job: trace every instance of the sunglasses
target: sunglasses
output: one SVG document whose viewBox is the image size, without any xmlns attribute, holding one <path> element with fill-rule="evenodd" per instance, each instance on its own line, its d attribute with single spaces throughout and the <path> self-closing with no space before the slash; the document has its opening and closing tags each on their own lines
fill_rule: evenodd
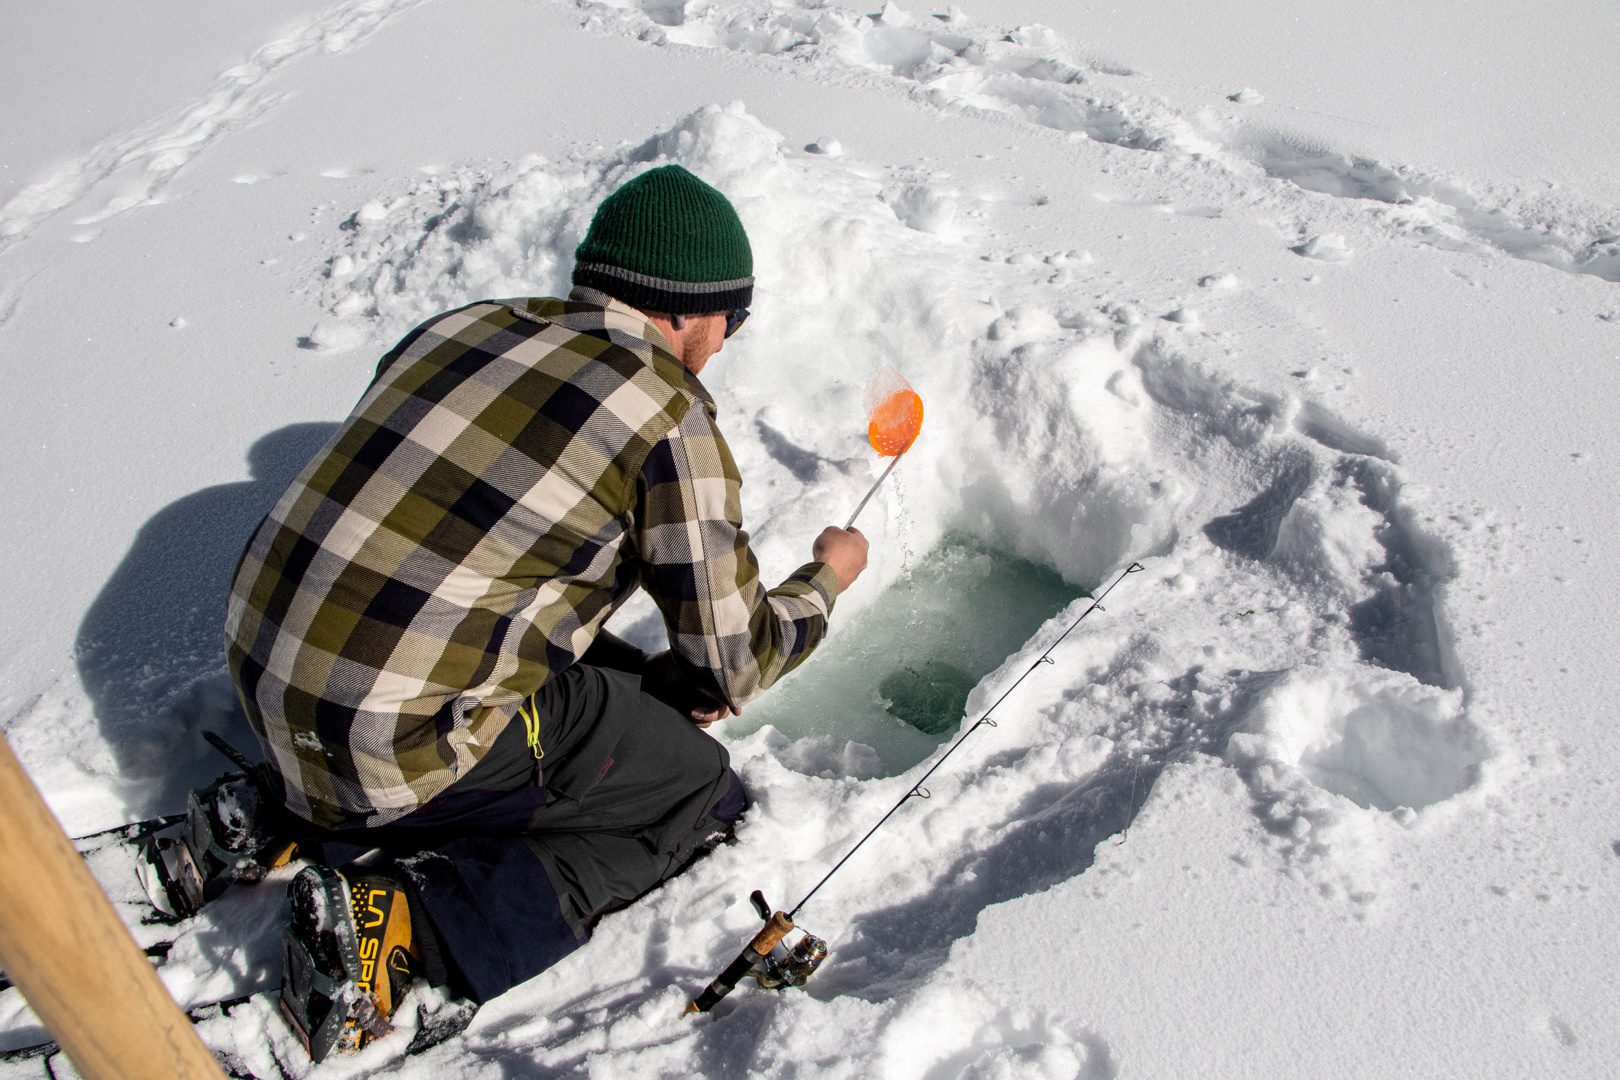
<svg viewBox="0 0 1620 1080">
<path fill-rule="evenodd" d="M 728 339 L 742 326 L 749 316 L 749 309 L 742 307 L 738 307 L 727 313 L 724 335 Z"/>
</svg>

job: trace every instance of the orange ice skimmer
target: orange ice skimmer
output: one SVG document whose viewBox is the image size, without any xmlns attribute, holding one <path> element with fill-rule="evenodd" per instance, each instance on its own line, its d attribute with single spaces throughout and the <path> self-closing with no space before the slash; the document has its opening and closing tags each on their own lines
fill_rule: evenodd
<svg viewBox="0 0 1620 1080">
<path fill-rule="evenodd" d="M 844 529 L 849 529 L 875 493 L 919 435 L 923 418 L 923 404 L 921 398 L 898 372 L 886 368 L 874 378 L 867 392 L 869 441 L 880 456 L 892 458 L 888 466 L 874 483 L 856 508 Z"/>
</svg>

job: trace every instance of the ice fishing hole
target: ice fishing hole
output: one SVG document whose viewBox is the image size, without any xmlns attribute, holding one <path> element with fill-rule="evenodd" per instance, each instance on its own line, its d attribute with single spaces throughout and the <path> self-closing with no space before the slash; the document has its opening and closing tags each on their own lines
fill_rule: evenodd
<svg viewBox="0 0 1620 1080">
<path fill-rule="evenodd" d="M 794 742 L 783 756 L 789 767 L 815 775 L 872 777 L 899 773 L 922 760 L 960 729 L 970 694 L 980 681 L 1028 642 L 1048 619 L 1091 590 L 1068 582 L 1053 569 L 991 548 L 966 535 L 949 535 L 857 618 L 841 624 L 835 615 L 832 636 L 807 664 L 729 723 L 729 734 L 742 736 L 770 724 Z"/>
</svg>

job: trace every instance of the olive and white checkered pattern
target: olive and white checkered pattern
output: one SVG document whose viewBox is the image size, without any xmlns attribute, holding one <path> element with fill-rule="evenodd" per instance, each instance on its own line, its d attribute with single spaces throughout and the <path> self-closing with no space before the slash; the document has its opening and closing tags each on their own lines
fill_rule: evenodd
<svg viewBox="0 0 1620 1080">
<path fill-rule="evenodd" d="M 542 298 L 484 301 L 437 317 L 409 333 L 380 363 L 375 380 L 346 422 L 285 492 L 245 549 L 228 604 L 226 631 L 230 667 L 251 722 L 287 788 L 289 809 L 322 827 L 376 826 L 405 815 L 441 791 L 478 761 L 522 700 L 581 656 L 607 617 L 640 584 L 660 606 L 683 669 L 717 700 L 740 706 L 806 657 L 824 635 L 837 583 L 829 566 L 810 562 L 767 593 L 741 524 L 740 475 L 716 423 L 714 401 L 639 312 L 590 289 L 576 289 L 568 301 Z"/>
</svg>

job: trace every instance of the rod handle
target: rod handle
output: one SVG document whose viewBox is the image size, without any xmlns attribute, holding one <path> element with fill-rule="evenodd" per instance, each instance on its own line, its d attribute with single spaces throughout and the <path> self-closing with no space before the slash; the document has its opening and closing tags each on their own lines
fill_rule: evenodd
<svg viewBox="0 0 1620 1080">
<path fill-rule="evenodd" d="M 705 1013 L 726 996 L 757 962 L 769 954 L 795 926 L 786 912 L 776 911 L 734 961 L 695 999 L 688 1003 L 682 1015 Z"/>
<path fill-rule="evenodd" d="M 781 942 L 786 935 L 794 929 L 794 923 L 786 913 L 779 911 L 774 913 L 750 943 L 748 948 L 762 958 L 769 954 L 774 947 Z"/>
</svg>

